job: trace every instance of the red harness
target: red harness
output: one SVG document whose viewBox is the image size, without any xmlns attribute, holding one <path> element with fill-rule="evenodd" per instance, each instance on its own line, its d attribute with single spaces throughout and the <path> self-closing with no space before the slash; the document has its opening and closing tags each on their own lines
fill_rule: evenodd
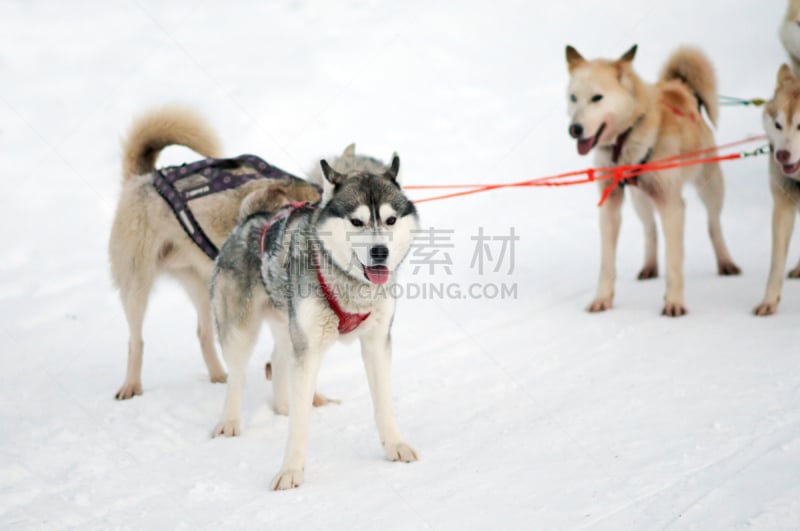
<svg viewBox="0 0 800 531">
<path fill-rule="evenodd" d="M 320 286 L 327 301 L 331 309 L 338 318 L 338 332 L 341 334 L 347 334 L 357 329 L 359 325 L 369 317 L 371 313 L 361 314 L 351 313 L 344 311 L 335 296 L 332 290 L 323 277 L 317 253 L 314 253 L 314 264 Z"/>
<path fill-rule="evenodd" d="M 687 113 L 684 112 L 680 109 L 663 100 L 662 99 L 662 104 L 674 114 L 679 117 L 687 117 Z M 689 112 L 688 115 L 692 122 L 696 122 L 696 116 L 694 112 Z"/>
<path fill-rule="evenodd" d="M 338 332 L 341 334 L 347 334 L 357 329 L 359 325 L 369 317 L 371 313 L 361 314 L 350 313 L 343 310 L 331 288 L 325 281 L 320 268 L 318 255 L 315 253 L 313 257 L 318 280 L 326 300 L 339 321 L 338 326 Z M 296 210 L 310 205 L 306 202 L 295 202 L 286 206 L 282 211 L 270 218 L 262 229 L 259 240 L 260 254 L 263 257 L 265 246 L 265 237 L 270 227 L 276 222 L 289 216 Z"/>
</svg>

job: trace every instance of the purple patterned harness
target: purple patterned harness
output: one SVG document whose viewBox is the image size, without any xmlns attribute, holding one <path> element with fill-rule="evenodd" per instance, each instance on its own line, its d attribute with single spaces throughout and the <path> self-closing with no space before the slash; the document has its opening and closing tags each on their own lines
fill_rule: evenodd
<svg viewBox="0 0 800 531">
<path fill-rule="evenodd" d="M 153 173 L 153 184 L 156 190 L 169 206 L 186 233 L 204 253 L 214 260 L 220 252 L 203 230 L 192 213 L 188 205 L 191 200 L 198 199 L 215 193 L 231 190 L 257 179 L 300 179 L 279 168 L 275 167 L 255 155 L 242 155 L 231 159 L 204 159 L 193 163 L 163 168 Z M 249 168 L 251 172 L 233 173 L 225 170 Z M 190 180 L 194 181 L 182 187 L 180 182 Z"/>
</svg>

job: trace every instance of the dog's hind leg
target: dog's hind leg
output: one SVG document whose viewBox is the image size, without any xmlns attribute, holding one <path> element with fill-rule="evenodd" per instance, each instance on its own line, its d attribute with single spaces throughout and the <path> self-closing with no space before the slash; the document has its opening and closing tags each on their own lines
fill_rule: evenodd
<svg viewBox="0 0 800 531">
<path fill-rule="evenodd" d="M 211 382 L 216 383 L 225 383 L 227 376 L 221 364 L 215 347 L 209 290 L 208 284 L 198 272 L 187 269 L 174 273 L 186 290 L 196 309 L 198 321 L 197 328 L 197 334 L 205 364 L 207 368 Z"/>
<path fill-rule="evenodd" d="M 245 295 L 245 290 L 223 271 L 218 273 L 213 283 L 213 309 L 216 320 L 223 357 L 229 370 L 225 401 L 221 421 L 214 427 L 213 436 L 236 436 L 241 434 L 241 410 L 246 366 L 258 337 L 261 321 L 261 312 L 256 310 L 262 302 L 261 298 L 250 298 Z"/>
<path fill-rule="evenodd" d="M 678 187 L 674 187 L 666 192 L 671 195 L 659 198 L 656 204 L 661 217 L 666 249 L 666 285 L 665 304 L 662 311 L 663 315 L 673 317 L 683 316 L 688 312 L 684 304 L 684 279 L 683 274 L 684 244 L 685 204 Z M 678 182 L 674 172 L 668 172 L 664 177 L 670 182 Z"/>
<path fill-rule="evenodd" d="M 404 441 L 399 429 L 392 406 L 390 370 L 391 358 L 391 340 L 389 336 L 388 323 L 383 326 L 372 330 L 361 337 L 362 358 L 365 366 L 373 403 L 375 420 L 383 448 L 388 459 L 393 461 L 412 462 L 418 459 L 416 450 Z"/>
<path fill-rule="evenodd" d="M 126 375 L 124 383 L 115 395 L 115 399 L 122 400 L 129 399 L 142 393 L 141 379 L 143 352 L 142 326 L 150 292 L 152 288 L 154 273 L 147 267 L 133 271 L 133 278 L 129 278 L 125 286 L 121 286 L 120 291 L 122 302 L 129 328 L 129 337 L 128 360 Z"/>
<path fill-rule="evenodd" d="M 229 370 L 226 394 L 222 417 L 213 432 L 214 436 L 236 436 L 241 434 L 241 410 L 246 366 L 252 352 L 259 333 L 260 319 L 254 318 L 236 325 L 226 331 L 225 338 L 221 340 L 223 355 Z"/>
<path fill-rule="evenodd" d="M 601 239 L 601 267 L 596 296 L 587 309 L 590 312 L 598 312 L 607 310 L 611 308 L 614 294 L 614 288 L 616 277 L 616 251 L 621 221 L 621 209 L 624 197 L 623 189 L 618 187 L 610 195 L 604 204 L 599 210 L 599 216 Z M 606 183 L 601 182 L 601 192 Z"/>
<path fill-rule="evenodd" d="M 708 220 L 708 230 L 715 254 L 720 275 L 737 275 L 741 273 L 741 269 L 733 262 L 725 243 L 720 220 L 724 194 L 724 184 L 721 170 L 718 163 L 711 163 L 704 167 L 695 182 L 698 193 L 707 210 Z"/>
<path fill-rule="evenodd" d="M 129 329 L 128 360 L 126 376 L 123 384 L 114 397 L 119 400 L 129 399 L 142 393 L 141 379 L 143 351 L 142 327 L 148 300 L 156 274 L 156 259 L 149 252 L 151 246 L 145 245 L 138 248 L 126 236 L 124 218 L 119 213 L 112 228 L 111 240 L 109 244 L 111 272 L 115 283 L 119 289 L 122 303 Z"/>
<path fill-rule="evenodd" d="M 653 203 L 647 195 L 634 187 L 631 190 L 631 198 L 634 208 L 644 227 L 645 247 L 645 258 L 643 267 L 638 275 L 638 280 L 644 280 L 658 277 L 657 242 L 657 229 Z"/>
</svg>

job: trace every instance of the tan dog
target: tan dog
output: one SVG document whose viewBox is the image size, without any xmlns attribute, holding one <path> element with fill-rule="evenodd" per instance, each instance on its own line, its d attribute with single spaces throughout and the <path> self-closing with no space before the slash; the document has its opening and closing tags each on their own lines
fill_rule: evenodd
<svg viewBox="0 0 800 531">
<path fill-rule="evenodd" d="M 183 145 L 207 157 L 219 157 L 221 151 L 215 134 L 200 118 L 188 110 L 172 107 L 149 113 L 134 123 L 124 144 L 122 189 L 110 237 L 109 250 L 113 281 L 119 290 L 130 332 L 127 373 L 123 384 L 116 395 L 116 399 L 127 399 L 142 393 L 141 376 L 143 348 L 142 325 L 150 292 L 157 275 L 166 274 L 177 280 L 185 288 L 197 311 L 198 323 L 197 332 L 203 356 L 212 382 L 226 382 L 226 375 L 215 350 L 209 295 L 209 282 L 214 263 L 186 234 L 169 207 L 153 187 L 153 172 L 158 154 L 168 145 Z M 241 216 L 260 210 L 273 211 L 288 202 L 297 201 L 317 202 L 319 194 L 311 185 L 299 179 L 280 180 L 260 179 L 235 188 L 191 201 L 191 209 L 200 226 L 217 247 L 222 244 Z"/>
<path fill-rule="evenodd" d="M 800 75 L 800 0 L 789 0 L 786 12 L 779 32 L 781 41 L 790 58 L 791 64 L 795 75 Z"/>
<path fill-rule="evenodd" d="M 769 162 L 770 188 L 773 199 L 772 240 L 772 254 L 770 271 L 765 295 L 762 303 L 755 308 L 754 313 L 761 316 L 774 314 L 777 310 L 782 286 L 789 244 L 797 212 L 800 205 L 800 82 L 785 63 L 778 72 L 776 89 L 772 100 L 766 104 L 763 116 L 765 130 L 769 138 L 773 154 Z M 790 278 L 800 278 L 800 263 L 788 273 Z"/>
<path fill-rule="evenodd" d="M 566 55 L 570 76 L 568 96 L 571 121 L 569 133 L 577 142 L 578 151 L 582 156 L 597 148 L 595 160 L 598 167 L 634 164 L 665 158 L 715 145 L 713 133 L 699 112 L 704 106 L 712 124 L 716 124 L 718 113 L 715 75 L 712 66 L 700 51 L 682 47 L 670 57 L 657 84 L 644 83 L 631 67 L 637 49 L 635 45 L 618 60 L 586 60 L 573 47 L 567 46 Z M 634 207 L 645 228 L 645 262 L 638 279 L 657 277 L 657 238 L 654 212 L 658 212 L 661 218 L 666 246 L 666 296 L 662 313 L 670 317 L 687 314 L 684 298 L 683 262 L 684 204 L 681 188 L 686 181 L 693 181 L 708 212 L 708 228 L 716 256 L 719 273 L 723 275 L 739 274 L 740 270 L 732 261 L 724 241 L 720 221 L 723 198 L 723 182 L 720 167 L 717 163 L 643 174 L 629 187 Z M 596 297 L 587 309 L 593 313 L 612 308 L 616 272 L 616 251 L 624 192 L 621 186 L 613 192 L 599 211 L 602 245 L 602 264 Z M 601 182 L 601 190 L 608 184 Z"/>
</svg>

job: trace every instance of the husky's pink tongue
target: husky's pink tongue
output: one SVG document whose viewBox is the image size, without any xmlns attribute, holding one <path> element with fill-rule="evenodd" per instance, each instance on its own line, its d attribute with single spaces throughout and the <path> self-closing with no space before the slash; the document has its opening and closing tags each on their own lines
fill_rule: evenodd
<svg viewBox="0 0 800 531">
<path fill-rule="evenodd" d="M 578 140 L 577 144 L 577 148 L 580 155 L 585 155 L 589 153 L 593 147 L 595 139 L 593 137 L 588 139 L 584 139 Z"/>
<path fill-rule="evenodd" d="M 368 280 L 374 284 L 383 284 L 387 282 L 389 275 L 389 271 L 388 267 L 380 265 L 382 266 L 365 266 L 364 270 Z"/>
<path fill-rule="evenodd" d="M 789 176 L 789 177 L 793 176 L 800 171 L 800 161 L 796 162 L 798 163 L 793 164 L 785 165 L 787 164 L 782 165 L 783 172 L 785 176 Z"/>
</svg>

